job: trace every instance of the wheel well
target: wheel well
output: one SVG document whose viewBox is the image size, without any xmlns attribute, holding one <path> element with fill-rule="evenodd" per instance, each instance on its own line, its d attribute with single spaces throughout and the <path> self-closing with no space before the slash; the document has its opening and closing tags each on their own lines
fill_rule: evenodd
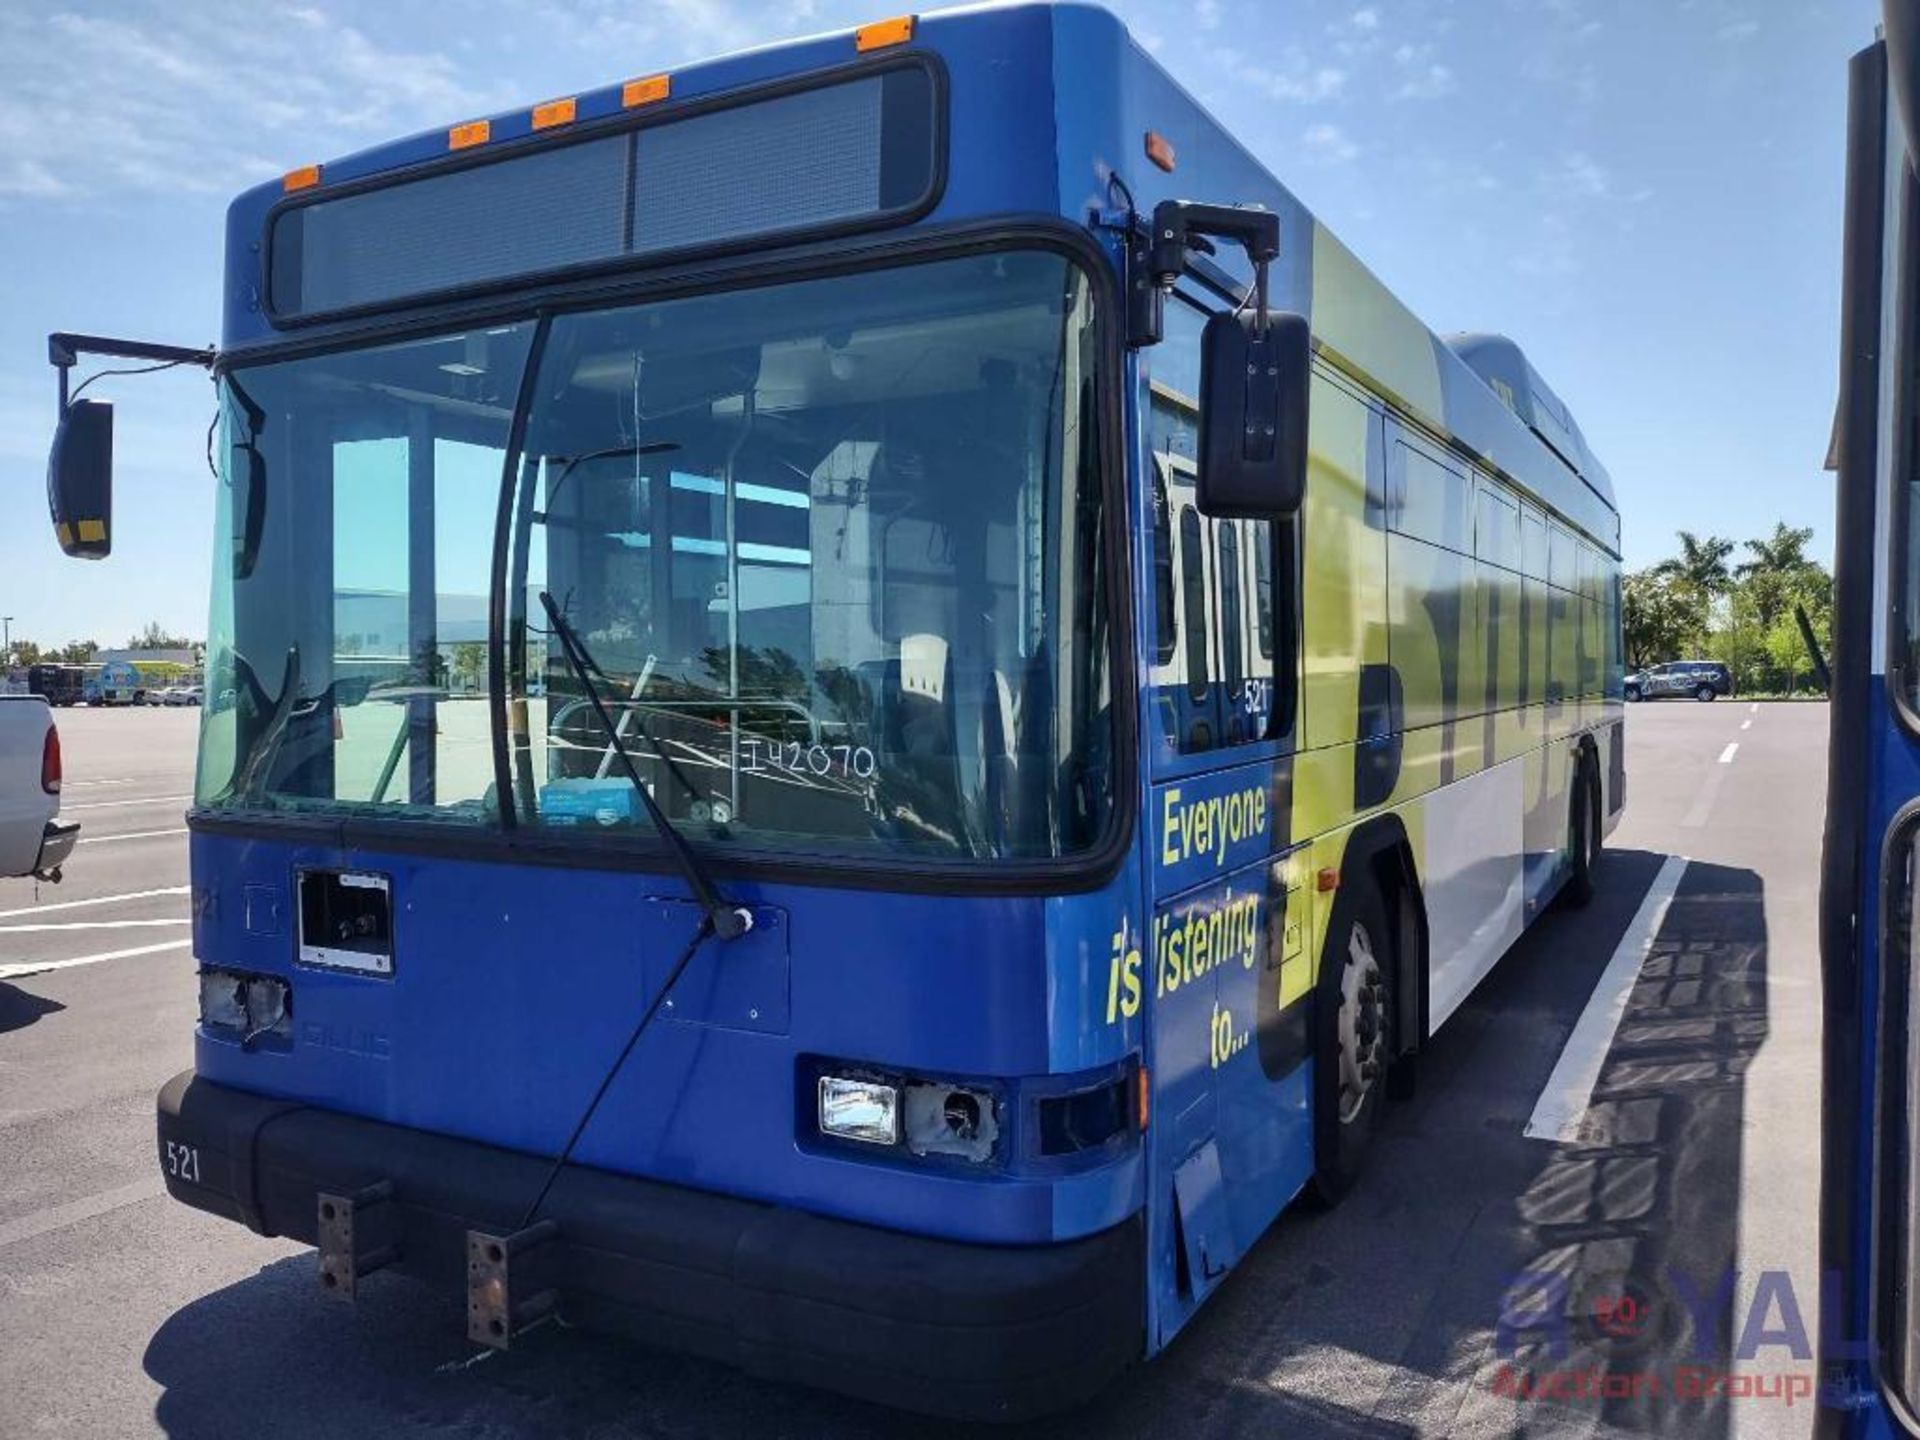
<svg viewBox="0 0 1920 1440">
<path fill-rule="evenodd" d="M 1410 841 L 1398 815 L 1384 815 L 1364 823 L 1349 836 L 1343 858 L 1342 873 L 1364 873 L 1375 884 L 1394 929 L 1392 958 L 1395 1006 L 1394 1054 L 1405 1055 L 1420 1049 L 1428 1032 L 1428 920 Z"/>
<path fill-rule="evenodd" d="M 1596 816 L 1606 815 L 1604 787 L 1597 744 L 1590 733 L 1581 736 L 1576 744 L 1576 779 L 1583 778 L 1589 790 L 1589 798 L 1595 808 Z"/>
</svg>

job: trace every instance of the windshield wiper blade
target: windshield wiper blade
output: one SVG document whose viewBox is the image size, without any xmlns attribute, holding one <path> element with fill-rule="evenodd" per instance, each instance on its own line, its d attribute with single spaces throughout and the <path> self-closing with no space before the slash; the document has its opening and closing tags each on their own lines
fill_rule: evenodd
<svg viewBox="0 0 1920 1440">
<path fill-rule="evenodd" d="M 639 775 L 613 721 L 592 680 L 593 663 L 550 593 L 542 590 L 539 597 L 569 665 L 584 692 L 631 785 L 655 827 L 665 841 L 694 896 L 706 913 L 708 926 L 717 938 L 728 941 L 750 931 L 753 922 L 750 910 L 725 901 L 697 853 L 664 813 Z M 642 733 L 664 760 L 664 754 L 643 724 Z"/>
</svg>

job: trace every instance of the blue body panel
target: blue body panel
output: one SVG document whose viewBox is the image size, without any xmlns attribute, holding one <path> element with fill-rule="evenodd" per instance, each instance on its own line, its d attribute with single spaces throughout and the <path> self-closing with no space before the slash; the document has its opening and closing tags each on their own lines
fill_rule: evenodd
<svg viewBox="0 0 1920 1440">
<path fill-rule="evenodd" d="M 1138 1033 L 1087 1024 L 1088 979 L 1104 1005 L 1107 949 L 1121 886 L 1073 898 L 962 899 L 737 882 L 728 889 L 739 902 L 777 912 L 779 935 L 756 934 L 758 952 L 706 947 L 611 1088 L 575 1153 L 587 1165 L 802 1207 L 853 1220 L 967 1240 L 1034 1243 L 1095 1232 L 1137 1210 L 1143 1189 L 1137 1156 L 1076 1174 L 1035 1156 L 991 1173 L 959 1161 L 892 1164 L 797 1144 L 796 1057 L 817 1056 L 882 1064 L 937 1079 L 1007 1081 L 1090 1070 L 1121 1058 Z M 695 925 L 677 880 L 595 870 L 528 866 L 199 835 L 194 839 L 195 953 L 203 963 L 292 978 L 295 1001 L 293 1044 L 250 1051 L 201 1029 L 195 1067 L 208 1080 L 534 1153 L 556 1153 Z M 396 919 L 391 978 L 298 965 L 293 959 L 292 875 L 305 867 L 377 872 L 390 878 Z"/>
</svg>

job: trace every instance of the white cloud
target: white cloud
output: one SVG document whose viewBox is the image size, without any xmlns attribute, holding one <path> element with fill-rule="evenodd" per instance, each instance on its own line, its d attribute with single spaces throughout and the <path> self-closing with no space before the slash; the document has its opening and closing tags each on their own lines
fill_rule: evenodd
<svg viewBox="0 0 1920 1440">
<path fill-rule="evenodd" d="M 1394 49 L 1391 57 L 1400 78 L 1390 89 L 1391 98 L 1398 100 L 1427 100 L 1441 98 L 1454 92 L 1458 87 L 1452 68 L 1434 58 L 1434 49 L 1432 45 L 1404 42 Z"/>
<path fill-rule="evenodd" d="M 474 84 L 446 54 L 386 44 L 310 5 L 267 13 L 234 0 L 205 8 L 139 0 L 106 16 L 16 9 L 0 14 L 0 193 L 51 198 L 130 190 L 176 193 L 225 193 L 297 164 L 507 103 L 498 84 Z"/>
<path fill-rule="evenodd" d="M 1383 43 L 1381 16 L 1373 5 L 1365 5 L 1327 23 L 1325 28 L 1335 54 L 1348 61 L 1357 62 L 1377 52 Z"/>
<path fill-rule="evenodd" d="M 1453 72 L 1446 65 L 1435 62 L 1427 65 L 1411 75 L 1396 88 L 1393 98 L 1407 100 L 1424 100 L 1441 98 L 1454 92 L 1457 87 Z"/>
<path fill-rule="evenodd" d="M 1348 80 L 1348 73 L 1340 67 L 1316 62 L 1298 45 L 1290 45 L 1281 51 L 1274 65 L 1259 65 L 1246 60 L 1239 52 L 1224 47 L 1216 48 L 1211 57 L 1213 63 L 1234 79 L 1275 99 L 1313 105 L 1341 95 Z"/>
<path fill-rule="evenodd" d="M 1561 194 L 1583 199 L 1603 199 L 1609 196 L 1612 188 L 1609 175 L 1606 169 L 1584 152 L 1573 152 L 1563 157 L 1548 177 L 1548 188 Z"/>
<path fill-rule="evenodd" d="M 1196 23 L 1204 30 L 1216 30 L 1222 21 L 1220 0 L 1196 0 L 1193 12 Z"/>
<path fill-rule="evenodd" d="M 11 156 L 0 159 L 0 197 L 13 196 L 36 198 L 48 198 L 68 194 L 70 187 L 49 171 L 44 163 L 32 157 Z"/>
<path fill-rule="evenodd" d="M 1345 163 L 1354 159 L 1359 153 L 1359 146 L 1337 125 L 1322 122 L 1310 125 L 1301 136 L 1303 151 L 1311 158 L 1328 163 Z"/>
</svg>

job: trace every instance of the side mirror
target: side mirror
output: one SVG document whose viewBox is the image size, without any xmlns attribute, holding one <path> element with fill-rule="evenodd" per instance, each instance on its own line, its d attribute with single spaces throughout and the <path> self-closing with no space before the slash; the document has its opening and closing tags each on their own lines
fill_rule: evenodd
<svg viewBox="0 0 1920 1440">
<path fill-rule="evenodd" d="M 1201 350 L 1201 415 L 1196 502 L 1201 513 L 1218 518 L 1283 518 L 1296 512 L 1305 493 L 1311 353 L 1308 321 L 1300 314 L 1272 313 L 1263 332 L 1251 310 L 1212 315 L 1204 327 Z"/>
<path fill-rule="evenodd" d="M 47 476 L 48 506 L 56 537 L 65 555 L 98 560 L 111 554 L 112 455 L 113 413 L 110 402 L 82 399 L 71 402 L 62 411 L 50 451 Z"/>
</svg>

